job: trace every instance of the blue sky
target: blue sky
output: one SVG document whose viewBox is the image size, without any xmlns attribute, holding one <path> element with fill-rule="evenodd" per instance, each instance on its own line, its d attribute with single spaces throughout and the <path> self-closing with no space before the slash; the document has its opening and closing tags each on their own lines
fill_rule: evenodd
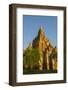
<svg viewBox="0 0 68 90">
<path fill-rule="evenodd" d="M 24 25 L 23 23 L 24 29 L 23 27 L 24 32 L 23 30 L 24 34 L 23 33 L 24 37 L 24 41 L 23 39 L 24 47 L 24 48 L 28 47 L 29 43 L 32 42 L 33 39 L 37 36 L 38 32 L 39 29 L 41 25 L 44 27 L 44 31 L 46 36 L 47 36 L 49 40 L 52 44 L 53 46 L 57 46 L 57 16 L 36 16 L 28 15 L 24 15 L 23 17 L 23 21 Z"/>
</svg>

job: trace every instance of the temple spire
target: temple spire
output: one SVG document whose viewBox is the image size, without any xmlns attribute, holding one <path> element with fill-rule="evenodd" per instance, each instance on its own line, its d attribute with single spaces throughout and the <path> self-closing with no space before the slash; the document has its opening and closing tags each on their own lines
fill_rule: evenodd
<svg viewBox="0 0 68 90">
<path fill-rule="evenodd" d="M 40 35 L 45 36 L 44 29 L 44 27 L 42 26 L 40 26 L 38 34 L 38 36 L 42 36 Z"/>
<path fill-rule="evenodd" d="M 44 28 L 41 24 L 40 29 L 44 31 Z"/>
</svg>

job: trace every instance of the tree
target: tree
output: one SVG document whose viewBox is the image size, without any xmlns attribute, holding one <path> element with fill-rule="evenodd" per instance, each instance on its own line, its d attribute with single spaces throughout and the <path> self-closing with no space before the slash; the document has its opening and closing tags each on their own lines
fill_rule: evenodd
<svg viewBox="0 0 68 90">
<path fill-rule="evenodd" d="M 42 53 L 39 52 L 41 51 L 37 48 L 30 48 L 32 49 L 28 48 L 24 51 L 24 54 L 23 62 L 24 66 L 24 69 L 29 69 L 30 67 L 31 70 L 35 68 L 38 64 L 40 59 L 40 56 L 42 56 Z"/>
</svg>

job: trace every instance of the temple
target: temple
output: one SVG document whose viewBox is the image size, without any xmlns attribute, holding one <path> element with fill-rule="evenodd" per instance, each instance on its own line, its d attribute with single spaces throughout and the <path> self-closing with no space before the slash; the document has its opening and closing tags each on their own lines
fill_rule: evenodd
<svg viewBox="0 0 68 90">
<path fill-rule="evenodd" d="M 31 44 L 30 43 L 28 47 L 31 48 L 38 48 L 41 53 L 42 51 L 43 55 L 42 57 L 40 54 L 40 59 L 38 63 L 38 69 L 41 70 L 57 70 L 57 48 L 53 46 L 47 37 L 44 31 L 44 27 L 42 25 L 39 29 L 38 34 L 34 39 Z"/>
</svg>

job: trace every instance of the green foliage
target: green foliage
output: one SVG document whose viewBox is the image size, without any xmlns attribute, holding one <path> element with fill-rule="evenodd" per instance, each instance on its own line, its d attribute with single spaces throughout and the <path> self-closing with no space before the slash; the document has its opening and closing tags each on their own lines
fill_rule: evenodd
<svg viewBox="0 0 68 90">
<path fill-rule="evenodd" d="M 30 69 L 34 68 L 35 65 L 37 65 L 40 59 L 40 55 L 42 55 L 42 53 L 40 53 L 39 49 L 35 48 L 30 48 L 32 49 L 27 48 L 24 53 L 23 64 L 24 62 L 24 68 L 26 69 L 30 68 Z"/>
</svg>

